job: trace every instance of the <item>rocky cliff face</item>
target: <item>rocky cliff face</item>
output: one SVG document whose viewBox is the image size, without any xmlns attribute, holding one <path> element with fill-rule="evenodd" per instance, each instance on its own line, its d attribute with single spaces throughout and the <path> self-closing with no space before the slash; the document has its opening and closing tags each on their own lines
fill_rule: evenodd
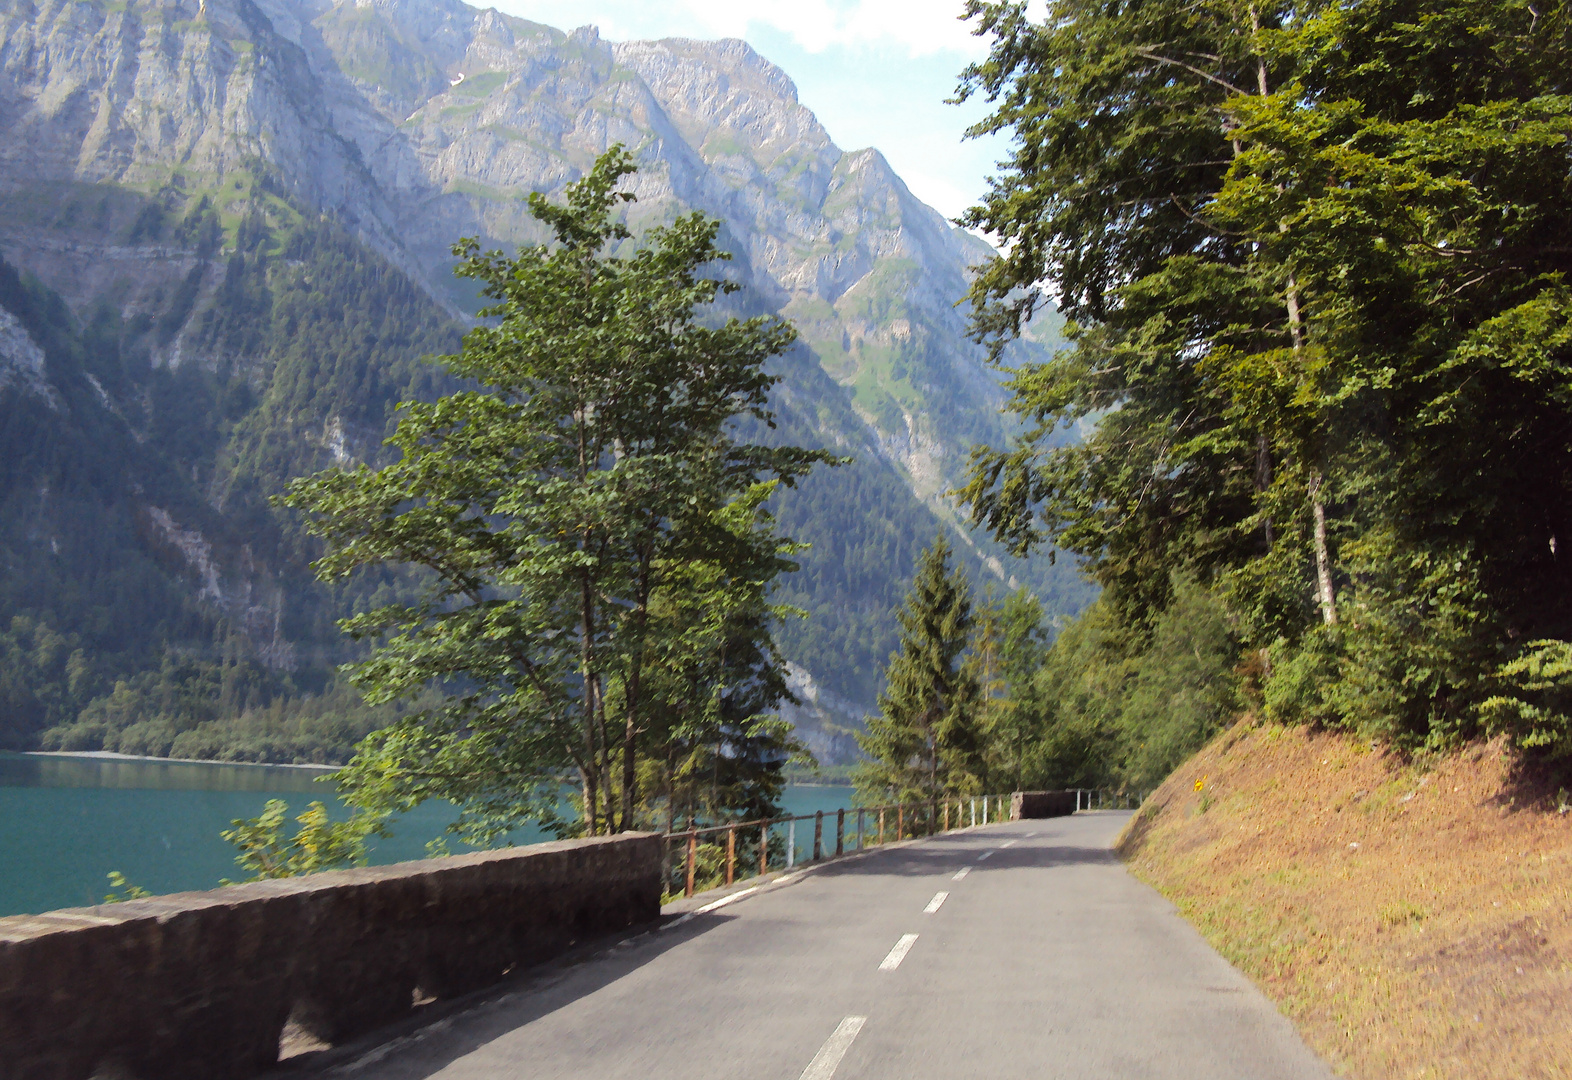
<svg viewBox="0 0 1572 1080">
<path fill-rule="evenodd" d="M 914 198 L 876 150 L 842 151 L 798 100 L 790 78 L 740 41 L 603 42 L 592 27 L 568 33 L 449 0 L 12 0 L 0 15 L 0 186 L 12 202 L 57 200 L 62 185 L 111 184 L 149 195 L 207 197 L 232 216 L 256 198 L 282 198 L 336 214 L 368 242 L 454 306 L 465 302 L 450 274 L 449 245 L 461 234 L 508 246 L 537 238 L 523 196 L 560 190 L 614 141 L 630 146 L 641 161 L 635 221 L 647 224 L 696 207 L 723 219 L 738 273 L 761 302 L 795 320 L 826 373 L 847 390 L 869 438 L 931 504 L 957 478 L 969 444 L 999 434 L 1000 391 L 964 334 L 963 316 L 953 306 L 987 248 Z M 0 226 L 7 250 L 77 302 L 120 289 L 129 308 L 192 271 L 192 261 L 166 246 L 108 243 L 103 230 L 70 242 L 13 212 Z M 168 359 L 185 358 L 179 342 L 170 342 Z"/>
<path fill-rule="evenodd" d="M 147 526 L 150 502 L 135 511 L 153 543 L 175 531 L 212 558 L 173 560 L 191 596 L 221 610 L 244 593 L 279 597 L 258 655 L 296 658 L 288 640 L 313 634 L 290 601 L 289 543 L 253 544 L 264 495 L 296 471 L 375 455 L 392 404 L 417 375 L 389 376 L 376 356 L 429 351 L 474 302 L 451 274 L 450 244 L 462 235 L 504 248 L 541 238 L 526 210 L 529 192 L 557 193 L 614 142 L 637 155 L 635 229 L 695 208 L 720 218 L 744 309 L 781 312 L 800 328 L 804 346 L 786 361 L 778 401 L 791 436 L 852 451 L 860 464 L 807 490 L 783 518 L 815 547 L 789 598 L 815 611 L 814 630 L 788 630 L 787 650 L 838 725 L 872 704 L 872 680 L 890 645 L 888 617 L 917 551 L 953 513 L 942 494 L 959 479 L 970 444 L 1002 438 L 1001 393 L 954 304 L 987 248 L 914 198 L 877 150 L 842 151 L 801 103 L 789 78 L 741 41 L 604 42 L 592 27 L 567 32 L 447 0 L 0 0 L 0 255 L 62 297 L 82 334 L 121 358 L 92 379 L 96 403 L 140 445 L 167 450 L 168 474 L 189 488 L 163 530 Z M 9 313 L 0 311 L 0 389 L 38 409 L 60 405 L 40 353 Z M 369 252 L 342 251 L 358 274 L 340 301 L 321 279 L 339 242 L 317 229 L 305 255 L 290 237 L 321 219 Z M 332 362 L 293 355 L 301 310 L 325 326 L 332 303 L 354 304 L 356 314 L 319 330 Z M 426 298 L 398 300 L 402 323 L 377 314 L 408 278 Z M 979 553 L 1001 576 L 1043 574 Z"/>
</svg>

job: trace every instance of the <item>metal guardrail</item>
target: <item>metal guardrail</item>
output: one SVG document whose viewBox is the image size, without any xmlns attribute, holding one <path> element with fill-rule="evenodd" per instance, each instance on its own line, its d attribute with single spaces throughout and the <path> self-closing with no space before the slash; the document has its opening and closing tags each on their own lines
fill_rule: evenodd
<svg viewBox="0 0 1572 1080">
<path fill-rule="evenodd" d="M 1139 809 L 1151 792 L 1133 792 L 1125 790 L 1101 789 L 1069 789 L 1077 794 L 1077 810 L 1114 809 Z"/>
<path fill-rule="evenodd" d="M 679 883 L 683 896 L 693 896 L 702 861 L 712 861 L 701 857 L 701 838 L 712 838 L 717 848 L 723 835 L 724 853 L 719 875 L 726 886 L 738 880 L 739 851 L 751 845 L 755 852 L 743 857 L 758 876 L 771 872 L 772 830 L 784 830 L 781 868 L 792 869 L 797 863 L 797 822 L 813 822 L 813 837 L 808 862 L 815 862 L 909 837 L 924 836 L 1010 819 L 1010 795 L 947 798 L 921 802 L 838 810 L 830 813 L 833 823 L 833 853 L 825 829 L 827 812 L 734 822 L 670 831 L 662 835 L 666 846 L 666 894 L 676 894 Z M 854 831 L 847 833 L 848 818 L 854 818 Z M 675 845 L 680 845 L 681 858 L 673 859 Z"/>
<path fill-rule="evenodd" d="M 722 865 L 703 872 L 707 884 L 712 876 L 718 879 L 714 884 L 733 885 L 744 860 L 751 865 L 742 877 L 766 875 L 771 869 L 772 830 L 784 829 L 780 866 L 789 870 L 797 864 L 797 822 L 813 822 L 813 837 L 806 861 L 815 862 L 898 840 L 1009 820 L 1011 794 L 953 798 L 829 812 L 834 825 L 833 852 L 825 832 L 826 812 L 698 826 L 665 832 L 665 893 L 693 896 L 703 862 L 713 862 L 718 855 Z M 1076 810 L 1137 809 L 1149 794 L 1107 789 L 1070 789 L 1077 794 Z M 847 820 L 854 815 L 855 830 L 848 835 Z M 886 840 L 887 830 L 893 830 L 892 840 Z M 742 854 L 751 845 L 756 853 Z M 715 838 L 709 845 L 701 838 Z"/>
</svg>

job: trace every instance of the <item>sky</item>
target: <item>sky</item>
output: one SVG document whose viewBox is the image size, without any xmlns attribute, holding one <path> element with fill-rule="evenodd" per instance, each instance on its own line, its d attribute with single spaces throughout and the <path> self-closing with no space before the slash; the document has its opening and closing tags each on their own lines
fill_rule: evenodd
<svg viewBox="0 0 1572 1080">
<path fill-rule="evenodd" d="M 801 102 L 813 111 L 843 151 L 877 147 L 916 195 L 952 219 L 979 200 L 1006 146 L 1001 137 L 964 141 L 965 129 L 986 114 L 986 103 L 947 104 L 967 63 L 986 57 L 988 47 L 959 18 L 964 0 L 520 0 L 469 0 L 567 31 L 586 24 L 597 26 L 603 38 L 616 41 L 664 37 L 741 38 L 794 79 Z"/>
</svg>

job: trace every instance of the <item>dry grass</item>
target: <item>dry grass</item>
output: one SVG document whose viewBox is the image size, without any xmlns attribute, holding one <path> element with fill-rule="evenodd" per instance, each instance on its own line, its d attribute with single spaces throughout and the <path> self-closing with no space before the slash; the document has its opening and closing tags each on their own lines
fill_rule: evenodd
<svg viewBox="0 0 1572 1080">
<path fill-rule="evenodd" d="M 1297 1023 L 1306 1040 L 1344 1075 L 1363 1078 L 1491 1078 L 1572 1077 L 1572 818 L 1565 794 L 1535 783 L 1499 743 L 1476 745 L 1459 754 L 1418 762 L 1344 735 L 1244 723 L 1214 741 L 1155 792 L 1121 837 L 1119 849 L 1135 873 L 1165 893 L 1223 954 L 1249 975 Z"/>
</svg>

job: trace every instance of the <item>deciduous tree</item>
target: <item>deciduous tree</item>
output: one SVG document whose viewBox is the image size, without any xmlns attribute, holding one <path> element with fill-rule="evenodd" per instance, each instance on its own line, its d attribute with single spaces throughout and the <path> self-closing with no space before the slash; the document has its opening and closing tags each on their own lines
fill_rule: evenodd
<svg viewBox="0 0 1572 1080">
<path fill-rule="evenodd" d="M 640 759 L 664 755 L 669 696 L 651 693 L 653 657 L 696 630 L 688 617 L 736 610 L 738 590 L 756 600 L 791 563 L 760 509 L 759 484 L 792 484 L 816 463 L 835 460 L 823 452 L 740 441 L 732 422 L 745 414 L 769 423 L 767 360 L 789 347 L 795 332 L 775 317 L 709 319 L 712 302 L 737 286 L 710 271 L 728 256 L 715 245 L 719 223 L 694 212 L 635 241 L 614 211 L 633 197 L 617 187 L 636 166 L 615 146 L 557 204 L 536 193 L 529 208 L 554 238 L 509 256 L 461 241 L 458 275 L 476 280 L 491 305 L 446 366 L 470 387 L 430 403 L 407 403 L 391 442 L 400 460 L 382 469 L 333 470 L 293 484 L 287 502 L 304 510 L 329 551 L 315 566 L 325 580 L 384 563 L 415 567 L 428 587 L 419 603 L 387 603 L 345 622 L 348 633 L 379 642 L 356 676 L 372 702 L 412 697 L 431 685 L 447 692 L 441 707 L 419 710 L 365 740 L 340 780 L 352 800 L 369 808 L 403 808 L 433 797 L 462 805 L 461 830 L 473 841 L 492 842 L 525 818 L 556 815 L 563 771 L 575 770 L 582 785 L 581 828 L 592 833 L 631 828 L 641 801 Z M 725 667 L 699 673 L 698 698 L 735 700 Z M 765 621 L 751 626 L 762 665 L 776 664 Z M 754 702 L 766 709 L 779 698 L 766 693 Z"/>
</svg>

